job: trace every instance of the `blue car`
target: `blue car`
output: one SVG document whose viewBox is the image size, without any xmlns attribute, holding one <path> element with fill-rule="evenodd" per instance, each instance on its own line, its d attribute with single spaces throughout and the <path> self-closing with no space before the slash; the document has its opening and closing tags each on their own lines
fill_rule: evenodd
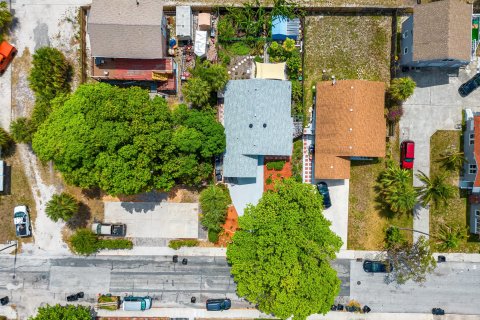
<svg viewBox="0 0 480 320">
<path fill-rule="evenodd" d="M 323 199 L 323 205 L 326 210 L 328 208 L 332 206 L 331 201 L 329 191 L 327 183 L 326 183 L 322 181 L 322 182 L 317 183 L 317 188 L 320 194 L 322 195 Z"/>
<path fill-rule="evenodd" d="M 206 307 L 207 311 L 220 311 L 227 310 L 231 308 L 231 300 L 226 298 L 224 299 L 208 299 L 206 302 Z"/>
<path fill-rule="evenodd" d="M 392 271 L 394 266 L 390 263 L 382 261 L 379 261 L 365 260 L 363 264 L 363 268 L 365 272 L 372 273 L 388 273 Z"/>
<path fill-rule="evenodd" d="M 475 90 L 480 86 L 480 73 L 477 73 L 475 76 L 463 84 L 462 84 L 458 90 L 459 94 L 463 97 L 465 97 Z"/>
</svg>

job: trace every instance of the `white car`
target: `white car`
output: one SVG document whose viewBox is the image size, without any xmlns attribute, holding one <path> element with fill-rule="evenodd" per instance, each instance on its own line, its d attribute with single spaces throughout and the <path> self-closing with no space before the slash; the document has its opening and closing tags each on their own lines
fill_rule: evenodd
<svg viewBox="0 0 480 320">
<path fill-rule="evenodd" d="M 16 206 L 14 209 L 14 223 L 17 237 L 26 237 L 31 236 L 31 225 L 28 208 L 24 205 L 19 205 L 21 206 Z"/>
</svg>

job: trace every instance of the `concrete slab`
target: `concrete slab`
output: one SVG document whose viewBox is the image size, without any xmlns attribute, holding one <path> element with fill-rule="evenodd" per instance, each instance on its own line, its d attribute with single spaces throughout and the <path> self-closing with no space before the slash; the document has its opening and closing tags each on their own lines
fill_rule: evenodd
<svg viewBox="0 0 480 320">
<path fill-rule="evenodd" d="M 119 222 L 127 224 L 127 237 L 158 238 L 198 238 L 198 203 L 178 203 L 162 202 L 158 203 L 152 202 L 105 202 L 105 222 Z"/>
<path fill-rule="evenodd" d="M 332 222 L 330 229 L 339 236 L 340 236 L 343 242 L 341 249 L 344 250 L 347 248 L 348 231 L 348 217 L 349 183 L 349 179 L 343 180 L 344 179 L 334 180 L 326 180 L 324 179 L 320 181 L 325 181 L 329 187 L 329 191 L 332 205 L 329 209 L 324 209 L 323 213 L 326 218 Z M 321 180 L 316 180 L 315 183 L 319 181 Z"/>
<path fill-rule="evenodd" d="M 9 126 L 11 121 L 11 73 L 12 67 L 11 64 L 0 78 L 0 124 L 3 129 L 9 130 Z"/>
<path fill-rule="evenodd" d="M 95 293 L 104 292 L 106 288 L 108 288 L 110 284 L 110 274 L 111 270 L 106 268 L 90 267 L 76 267 L 56 266 L 52 266 L 50 270 L 50 277 L 49 290 L 55 292 L 76 293 L 74 292 L 83 291 L 87 293 Z"/>
</svg>

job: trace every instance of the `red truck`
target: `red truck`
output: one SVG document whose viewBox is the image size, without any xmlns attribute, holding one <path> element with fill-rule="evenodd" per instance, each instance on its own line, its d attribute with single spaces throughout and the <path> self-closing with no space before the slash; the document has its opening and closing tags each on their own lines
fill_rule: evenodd
<svg viewBox="0 0 480 320">
<path fill-rule="evenodd" d="M 16 48 L 6 41 L 2 41 L 0 44 L 0 75 L 3 74 L 9 64 L 17 52 Z"/>
</svg>

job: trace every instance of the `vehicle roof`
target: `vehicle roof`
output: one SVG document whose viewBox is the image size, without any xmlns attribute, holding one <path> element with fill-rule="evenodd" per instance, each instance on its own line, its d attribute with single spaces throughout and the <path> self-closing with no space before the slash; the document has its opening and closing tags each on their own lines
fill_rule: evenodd
<svg viewBox="0 0 480 320">
<path fill-rule="evenodd" d="M 3 55 L 8 56 L 10 53 L 14 48 L 11 44 L 6 41 L 2 41 L 0 44 L 0 53 Z"/>
<path fill-rule="evenodd" d="M 28 211 L 27 206 L 23 205 L 18 205 L 20 206 L 16 206 L 14 209 L 14 213 L 26 213 Z"/>
<path fill-rule="evenodd" d="M 411 156 L 415 155 L 414 154 L 414 150 L 415 144 L 413 141 L 406 141 L 406 155 Z"/>
</svg>

